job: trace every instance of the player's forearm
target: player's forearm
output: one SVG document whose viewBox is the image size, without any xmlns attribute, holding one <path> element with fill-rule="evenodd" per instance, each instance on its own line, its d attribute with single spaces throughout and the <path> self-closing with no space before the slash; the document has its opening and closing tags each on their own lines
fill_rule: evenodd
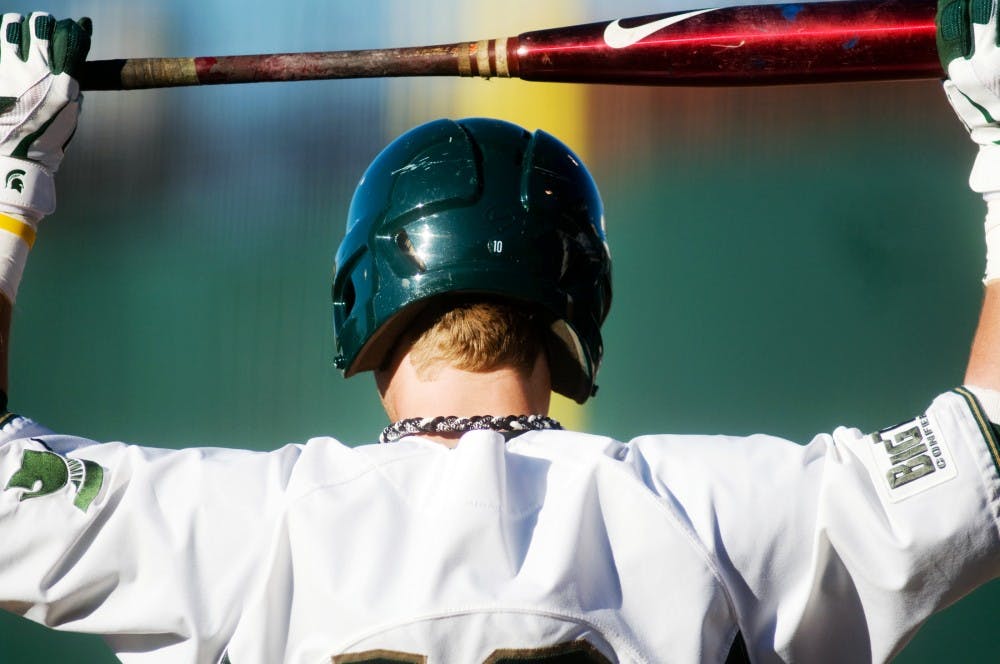
<svg viewBox="0 0 1000 664">
<path fill-rule="evenodd" d="M 1000 281 L 994 281 L 987 286 L 980 321 L 975 335 L 965 379 L 966 384 L 977 386 L 1000 391 Z"/>
<path fill-rule="evenodd" d="M 969 188 L 983 196 L 987 203 L 985 226 L 987 259 L 984 283 L 988 284 L 979 325 L 975 338 L 966 374 L 966 384 L 996 391 L 1000 390 L 1000 119 L 1000 90 L 996 87 L 1000 76 L 1000 34 L 995 4 L 966 0 L 939 3 L 937 45 L 942 64 L 949 77 L 943 82 L 947 98 L 978 148 L 978 152 L 969 179 Z"/>
<path fill-rule="evenodd" d="M 966 385 L 989 389 L 995 393 L 1000 392 L 1000 193 L 994 189 L 984 194 L 987 204 L 985 231 L 987 262 L 984 281 L 987 285 L 979 324 L 973 343 L 965 379 Z M 991 145 L 982 148 L 976 162 L 971 180 L 974 185 L 977 180 L 988 180 L 991 187 L 1000 187 L 997 172 L 1000 168 L 1000 146 Z M 988 409 L 991 419 L 1000 422 L 1000 399 L 994 394 L 989 396 L 980 395 L 992 404 Z"/>
</svg>

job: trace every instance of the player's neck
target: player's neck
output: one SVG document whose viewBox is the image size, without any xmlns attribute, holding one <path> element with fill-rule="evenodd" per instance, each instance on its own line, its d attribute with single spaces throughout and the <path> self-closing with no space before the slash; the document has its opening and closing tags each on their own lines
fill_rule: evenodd
<svg viewBox="0 0 1000 664">
<path fill-rule="evenodd" d="M 546 360 L 541 355 L 530 373 L 512 368 L 503 368 L 487 372 L 469 372 L 449 366 L 436 367 L 433 371 L 418 373 L 407 353 L 390 369 L 376 372 L 376 380 L 384 407 L 391 421 L 417 417 L 493 415 L 498 416 L 529 414 L 547 414 L 551 393 L 550 377 Z M 456 444 L 459 435 L 450 434 L 429 437 L 450 446 Z"/>
</svg>

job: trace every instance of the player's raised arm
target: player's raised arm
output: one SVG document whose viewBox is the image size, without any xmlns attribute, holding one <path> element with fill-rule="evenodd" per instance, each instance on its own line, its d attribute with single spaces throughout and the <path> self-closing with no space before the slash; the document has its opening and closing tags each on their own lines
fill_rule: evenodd
<svg viewBox="0 0 1000 664">
<path fill-rule="evenodd" d="M 89 19 L 57 21 L 46 13 L 34 13 L 27 17 L 16 14 L 4 14 L 0 23 L 0 388 L 4 393 L 1 406 L 5 406 L 8 377 L 9 332 L 12 308 L 29 251 L 34 241 L 39 221 L 55 209 L 54 175 L 63 157 L 65 147 L 74 134 L 82 98 L 74 76 L 85 60 L 90 46 L 91 25 Z"/>
<path fill-rule="evenodd" d="M 986 223 L 987 254 L 986 291 L 980 323 L 975 339 L 965 379 L 967 384 L 990 390 L 1000 390 L 1000 44 L 998 40 L 998 18 L 997 3 L 986 0 L 940 0 L 938 21 L 938 51 L 949 78 L 944 84 L 947 97 L 980 148 L 970 178 L 970 188 L 984 196 L 988 207 Z M 984 404 L 995 422 L 1000 418 L 1000 402 L 993 404 Z"/>
<path fill-rule="evenodd" d="M 1000 391 L 1000 279 L 995 279 L 987 285 L 980 321 L 973 345 L 965 378 L 965 384 Z M 1000 229 L 993 232 L 1000 234 Z M 992 412 L 991 417 L 997 417 Z"/>
</svg>

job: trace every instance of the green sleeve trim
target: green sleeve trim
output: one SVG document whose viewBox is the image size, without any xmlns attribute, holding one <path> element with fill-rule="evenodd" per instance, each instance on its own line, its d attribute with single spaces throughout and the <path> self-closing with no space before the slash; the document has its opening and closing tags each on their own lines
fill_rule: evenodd
<svg viewBox="0 0 1000 664">
<path fill-rule="evenodd" d="M 991 455 L 996 471 L 1000 476 L 1000 425 L 990 422 L 983 412 L 981 406 L 975 396 L 965 388 L 959 387 L 952 391 L 965 399 L 980 429 Z"/>
</svg>

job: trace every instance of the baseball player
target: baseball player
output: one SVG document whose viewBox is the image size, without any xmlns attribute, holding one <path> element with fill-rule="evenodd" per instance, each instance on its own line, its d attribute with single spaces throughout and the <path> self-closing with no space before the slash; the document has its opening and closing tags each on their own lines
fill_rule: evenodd
<svg viewBox="0 0 1000 664">
<path fill-rule="evenodd" d="M 371 369 L 391 420 L 378 445 L 349 448 L 328 437 L 263 453 L 221 449 L 160 450 L 58 434 L 23 416 L 7 413 L 0 427 L 0 606 L 52 627 L 101 634 L 123 662 L 344 663 L 886 661 L 898 652 L 928 616 L 1000 573 L 1000 140 L 1000 61 L 995 1 L 952 0 L 939 11 L 939 49 L 948 71 L 947 95 L 980 148 L 970 182 L 988 200 L 986 298 L 964 386 L 943 394 L 915 418 L 870 434 L 844 427 L 802 446 L 770 437 L 646 436 L 627 442 L 564 430 L 546 416 L 551 389 L 582 402 L 591 397 L 602 354 L 600 327 L 611 304 L 610 265 L 599 195 L 582 161 L 553 136 L 492 120 L 436 121 L 394 140 L 371 164 L 354 194 L 333 287 L 339 365 L 348 376 Z M 4 359 L 11 306 L 40 219 L 54 210 L 53 175 L 75 126 L 81 96 L 73 77 L 88 52 L 90 24 L 7 14 L 0 25 L 0 316 Z"/>
</svg>

